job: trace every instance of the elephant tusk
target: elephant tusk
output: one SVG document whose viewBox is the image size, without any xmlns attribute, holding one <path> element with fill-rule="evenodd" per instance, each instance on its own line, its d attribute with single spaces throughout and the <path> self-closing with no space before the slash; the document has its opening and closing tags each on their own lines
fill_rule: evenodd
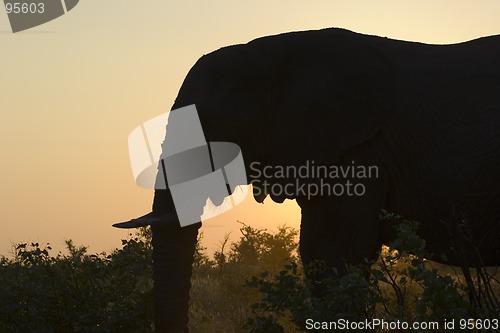
<svg viewBox="0 0 500 333">
<path fill-rule="evenodd" d="M 144 227 L 150 225 L 164 224 L 167 225 L 175 223 L 179 224 L 175 213 L 169 213 L 161 215 L 154 216 L 152 211 L 147 214 L 140 217 L 123 222 L 116 223 L 111 226 L 118 228 L 126 229 Z"/>
</svg>

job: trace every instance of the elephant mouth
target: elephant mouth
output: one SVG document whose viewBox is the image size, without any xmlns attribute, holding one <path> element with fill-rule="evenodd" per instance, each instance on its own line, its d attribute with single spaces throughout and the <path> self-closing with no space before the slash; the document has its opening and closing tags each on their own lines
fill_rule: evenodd
<svg viewBox="0 0 500 333">
<path fill-rule="evenodd" d="M 160 215 L 156 215 L 153 211 L 149 213 L 144 215 L 140 217 L 123 222 L 116 223 L 111 226 L 122 229 L 126 229 L 143 227 L 151 225 L 163 225 L 167 226 L 170 225 L 174 225 L 178 226 L 179 224 L 176 213 L 175 212 L 171 212 L 164 214 Z"/>
</svg>

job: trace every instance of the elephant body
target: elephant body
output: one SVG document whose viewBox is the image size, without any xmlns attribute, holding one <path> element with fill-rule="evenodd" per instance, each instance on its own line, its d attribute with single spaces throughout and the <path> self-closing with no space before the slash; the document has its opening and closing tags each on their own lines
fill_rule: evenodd
<svg viewBox="0 0 500 333">
<path fill-rule="evenodd" d="M 500 261 L 500 68 L 500 35 L 452 45 L 430 45 L 359 34 L 341 29 L 326 30 L 297 32 L 257 39 L 246 44 L 226 47 L 201 57 L 187 75 L 172 110 L 195 103 L 207 141 L 223 141 L 237 143 L 241 148 L 256 200 L 262 202 L 268 194 L 273 200 L 296 199 L 302 210 L 300 253 L 304 264 L 320 258 L 337 269 L 345 263 L 361 263 L 376 256 L 382 243 L 394 237 L 394 226 L 379 220 L 381 208 L 421 223 L 420 234 L 437 260 L 445 253 L 448 264 L 462 264 L 454 251 L 449 228 L 451 220 L 469 224 L 472 237 L 485 265 L 498 265 Z M 157 244 L 169 241 L 159 239 L 183 234 L 191 240 L 157 251 L 155 258 L 155 287 L 174 290 L 183 294 L 182 306 L 167 306 L 161 299 L 166 293 L 157 291 L 157 311 L 171 318 L 158 326 L 185 329 L 191 260 L 185 259 L 179 262 L 177 252 L 192 253 L 198 226 L 184 228 L 153 225 L 153 236 Z M 266 166 L 301 166 L 307 163 L 330 167 L 356 165 L 377 167 L 377 177 L 363 178 L 364 195 L 305 195 L 298 193 L 298 187 L 319 181 L 311 178 L 277 177 L 266 178 L 249 165 L 256 162 L 260 169 Z M 168 190 L 156 190 L 153 213 L 175 212 Z M 294 182 L 295 193 L 271 193 L 262 186 L 263 180 L 282 186 Z M 175 276 L 180 284 L 168 287 L 159 276 Z M 471 257 L 467 265 L 481 264 Z M 327 179 L 331 186 L 339 180 Z"/>
</svg>

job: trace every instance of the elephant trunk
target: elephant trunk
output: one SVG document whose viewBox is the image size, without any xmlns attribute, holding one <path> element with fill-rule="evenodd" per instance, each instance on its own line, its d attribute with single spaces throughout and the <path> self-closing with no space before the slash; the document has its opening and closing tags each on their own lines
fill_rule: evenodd
<svg viewBox="0 0 500 333">
<path fill-rule="evenodd" d="M 193 257 L 197 240 L 198 230 L 202 223 L 181 227 L 178 223 L 156 223 L 152 225 L 153 268 L 155 314 L 155 325 L 157 333 L 178 332 L 187 332 L 189 300 L 190 282 L 192 271 Z M 169 190 L 156 190 L 153 206 L 153 213 L 162 214 L 168 211 L 175 212 L 171 196 Z"/>
</svg>

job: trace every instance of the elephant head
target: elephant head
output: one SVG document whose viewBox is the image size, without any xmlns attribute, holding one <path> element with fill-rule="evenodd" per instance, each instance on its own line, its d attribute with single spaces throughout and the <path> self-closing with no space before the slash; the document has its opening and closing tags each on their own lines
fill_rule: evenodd
<svg viewBox="0 0 500 333">
<path fill-rule="evenodd" d="M 485 250 L 497 249 L 496 255 L 489 257 L 489 262 L 498 263 L 498 246 L 493 239 L 498 236 L 500 176 L 492 174 L 500 159 L 500 154 L 492 148 L 481 155 L 473 147 L 491 142 L 499 146 L 500 116 L 498 98 L 484 91 L 500 91 L 499 80 L 493 82 L 488 75 L 500 75 L 500 69 L 491 65 L 482 66 L 480 60 L 470 62 L 472 53 L 487 64 L 493 64 L 500 53 L 498 45 L 489 40 L 451 47 L 420 44 L 358 34 L 341 29 L 290 33 L 257 39 L 245 44 L 226 47 L 201 57 L 185 77 L 172 110 L 195 104 L 207 141 L 233 142 L 240 146 L 247 166 L 247 177 L 253 184 L 255 199 L 261 203 L 268 194 L 273 200 L 296 199 L 302 209 L 300 252 L 304 264 L 320 258 L 340 270 L 345 263 L 359 263 L 375 256 L 382 242 L 391 237 L 391 226 L 381 225 L 378 216 L 381 209 L 388 209 L 418 220 L 424 224 L 423 232 L 441 253 L 450 251 L 442 225 L 436 222 L 445 217 L 450 204 L 461 205 L 475 221 L 480 220 L 476 235 L 483 236 L 488 227 L 495 231 L 483 239 Z M 171 329 L 187 330 L 187 314 L 192 258 L 199 224 L 183 228 L 178 225 L 171 194 L 168 190 L 156 190 L 152 214 L 140 221 L 153 221 L 154 272 L 158 332 L 166 332 Z M 303 177 L 264 172 L 263 168 L 296 167 L 313 164 L 335 170 L 358 166 L 377 167 L 377 176 L 358 179 L 360 174 L 345 172 L 343 181 L 362 181 L 363 195 L 305 193 L 300 189 L 311 184 L 335 186 L 340 180 L 334 177 Z M 482 86 L 483 90 L 467 90 L 470 84 L 455 81 L 456 72 L 461 70 L 464 76 Z M 283 187 L 292 184 L 287 192 L 276 193 L 263 185 L 263 180 Z M 487 182 L 477 178 L 477 173 L 489 173 L 492 178 Z M 480 192 L 489 201 L 486 205 L 473 197 Z M 471 102 L 481 94 L 484 103 L 478 106 Z M 466 144 L 460 156 L 461 145 L 467 140 L 473 140 L 474 144 Z M 457 94 L 471 92 L 468 98 L 460 99 Z M 466 109 L 476 106 L 472 116 Z M 479 138 L 472 138 L 475 130 L 478 134 Z M 465 129 L 463 121 L 470 121 Z"/>
</svg>

